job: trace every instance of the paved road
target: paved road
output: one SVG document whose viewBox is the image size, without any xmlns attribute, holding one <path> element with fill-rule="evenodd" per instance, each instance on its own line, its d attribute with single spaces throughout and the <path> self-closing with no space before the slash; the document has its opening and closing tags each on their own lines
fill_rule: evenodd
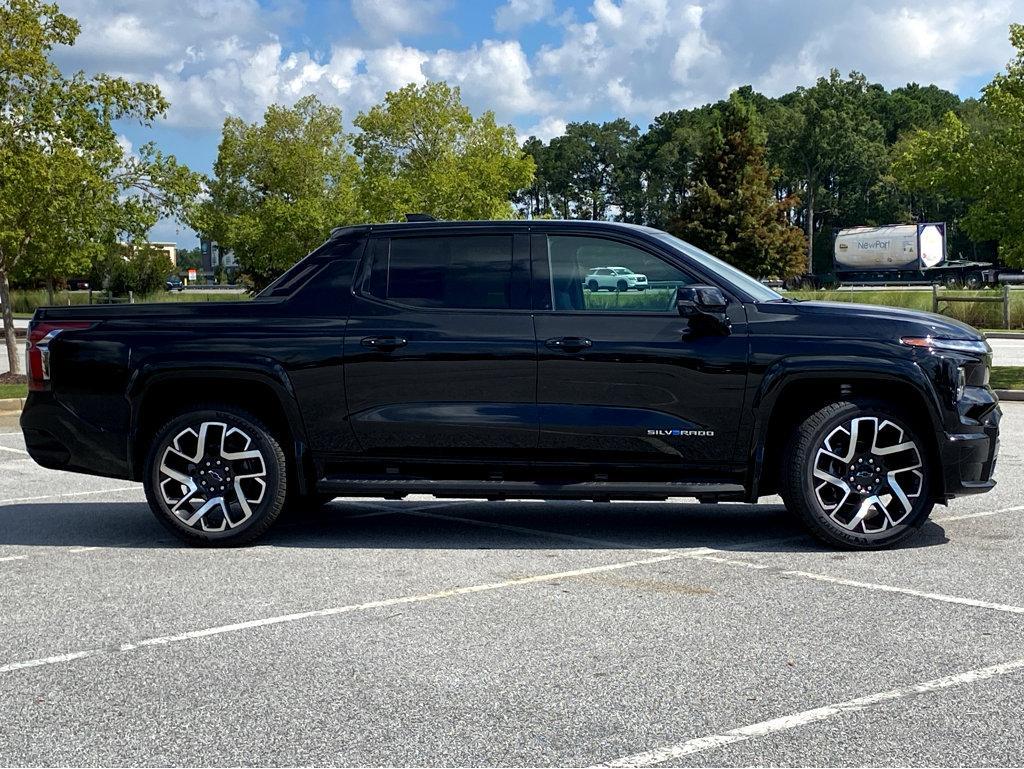
<svg viewBox="0 0 1024 769">
<path fill-rule="evenodd" d="M 0 323 L 0 374 L 5 373 L 9 371 L 9 364 L 5 348 L 3 344 L 2 325 Z M 15 318 L 14 322 L 15 328 L 27 328 L 28 324 L 28 319 L 19 319 Z"/>
<path fill-rule="evenodd" d="M 0 765 L 307 765 L 587 765 L 624 759 L 631 765 L 1019 765 L 1024 734 L 1024 594 L 1021 583 L 1024 500 L 1024 404 L 1007 404 L 998 489 L 939 509 L 917 539 L 895 552 L 845 553 L 820 548 L 793 525 L 779 505 L 532 503 L 336 501 L 326 513 L 294 515 L 256 547 L 223 551 L 189 550 L 172 541 L 149 515 L 136 484 L 44 471 L 29 461 L 11 420 L 0 425 Z"/>
<path fill-rule="evenodd" d="M 1020 339 L 994 339 L 990 338 L 989 342 L 993 349 L 993 359 L 994 365 L 1007 366 L 1024 366 L 1024 338 Z"/>
</svg>

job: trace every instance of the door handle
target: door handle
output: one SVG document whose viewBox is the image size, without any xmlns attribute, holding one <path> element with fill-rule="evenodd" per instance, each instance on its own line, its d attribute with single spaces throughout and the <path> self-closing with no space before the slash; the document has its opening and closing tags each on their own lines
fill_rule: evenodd
<svg viewBox="0 0 1024 769">
<path fill-rule="evenodd" d="M 553 338 L 546 341 L 545 344 L 550 349 L 568 352 L 577 352 L 592 347 L 593 344 L 591 340 L 583 337 L 562 337 L 560 338 Z"/>
<path fill-rule="evenodd" d="M 385 336 L 379 337 L 366 337 L 361 340 L 361 345 L 368 348 L 384 351 L 391 351 L 404 346 L 408 343 L 407 339 L 401 337 Z"/>
</svg>

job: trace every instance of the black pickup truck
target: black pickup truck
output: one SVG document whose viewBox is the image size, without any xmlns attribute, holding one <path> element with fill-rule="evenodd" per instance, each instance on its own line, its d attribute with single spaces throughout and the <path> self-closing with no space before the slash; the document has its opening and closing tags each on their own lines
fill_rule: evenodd
<svg viewBox="0 0 1024 769">
<path fill-rule="evenodd" d="M 791 301 L 700 249 L 656 229 L 603 222 L 420 222 L 344 227 L 250 302 L 51 308 L 37 310 L 29 331 L 30 392 L 22 420 L 28 452 L 45 467 L 141 481 L 155 516 L 181 539 L 200 545 L 244 544 L 263 534 L 289 505 L 314 505 L 339 496 L 400 497 L 424 493 L 443 497 L 611 500 L 685 498 L 752 502 L 777 492 L 816 537 L 839 547 L 882 548 L 903 540 L 923 524 L 935 503 L 992 489 L 1001 412 L 988 380 L 992 352 L 978 331 L 940 316 L 871 306 Z M 590 285 L 586 277 L 604 269 L 635 276 L 621 285 Z"/>
</svg>

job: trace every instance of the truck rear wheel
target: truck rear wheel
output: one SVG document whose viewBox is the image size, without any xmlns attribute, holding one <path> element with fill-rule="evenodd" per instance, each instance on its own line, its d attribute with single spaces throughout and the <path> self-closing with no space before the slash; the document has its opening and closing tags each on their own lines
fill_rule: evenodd
<svg viewBox="0 0 1024 769">
<path fill-rule="evenodd" d="M 249 543 L 264 534 L 281 514 L 287 494 L 287 465 L 281 446 L 271 431 L 254 416 L 229 406 L 211 406 L 180 415 L 172 419 L 155 435 L 147 457 L 144 474 L 144 487 L 151 510 L 162 525 L 183 541 L 196 546 L 231 546 Z"/>
<path fill-rule="evenodd" d="M 835 402 L 810 415 L 795 430 L 783 463 L 782 494 L 788 508 L 798 516 L 813 535 L 826 544 L 851 549 L 881 549 L 893 546 L 913 535 L 925 522 L 933 507 L 926 447 L 912 427 L 886 404 L 863 400 Z"/>
</svg>

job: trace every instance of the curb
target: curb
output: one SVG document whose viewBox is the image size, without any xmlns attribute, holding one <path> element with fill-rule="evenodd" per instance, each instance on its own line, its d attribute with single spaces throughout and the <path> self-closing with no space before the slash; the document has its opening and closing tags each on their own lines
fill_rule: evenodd
<svg viewBox="0 0 1024 769">
<path fill-rule="evenodd" d="M 985 332 L 985 337 L 991 339 L 1024 339 L 1024 333 L 1007 331 L 1003 332 Z"/>
<path fill-rule="evenodd" d="M 1024 401 L 1024 390 L 995 390 L 997 397 L 1002 401 Z"/>
<path fill-rule="evenodd" d="M 7 416 L 20 413 L 24 406 L 25 402 L 25 398 L 15 398 L 11 399 L 0 399 L 0 416 Z"/>
</svg>

